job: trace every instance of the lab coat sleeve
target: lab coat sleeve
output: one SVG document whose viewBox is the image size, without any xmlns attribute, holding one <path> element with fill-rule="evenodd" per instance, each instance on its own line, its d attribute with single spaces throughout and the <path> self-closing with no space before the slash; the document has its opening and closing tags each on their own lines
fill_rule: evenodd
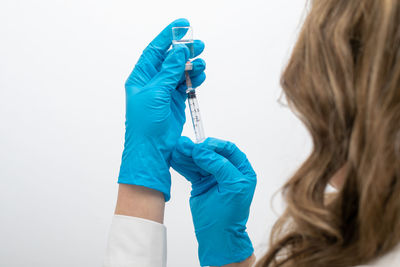
<svg viewBox="0 0 400 267">
<path fill-rule="evenodd" d="M 167 249 L 166 244 L 166 227 L 162 224 L 152 221 L 135 217 L 119 215 L 114 215 L 111 226 L 106 254 L 103 267 L 166 267 L 166 261 Z"/>
</svg>

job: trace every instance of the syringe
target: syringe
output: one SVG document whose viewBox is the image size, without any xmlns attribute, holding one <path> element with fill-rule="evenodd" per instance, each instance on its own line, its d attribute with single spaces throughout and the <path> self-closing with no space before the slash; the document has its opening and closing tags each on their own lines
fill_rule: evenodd
<svg viewBox="0 0 400 267">
<path fill-rule="evenodd" d="M 199 105 L 197 99 L 195 90 L 192 86 L 191 80 L 187 70 L 185 73 L 187 87 L 186 94 L 187 92 L 189 107 L 190 111 L 194 130 L 195 133 L 196 143 L 200 143 L 204 141 L 205 139 L 205 135 L 203 126 L 200 113 Z"/>
<path fill-rule="evenodd" d="M 193 70 L 193 65 L 190 60 L 185 64 L 185 75 L 187 88 L 186 92 L 188 97 L 189 107 L 196 139 L 196 143 L 201 143 L 205 138 L 204 129 L 203 127 L 198 103 L 195 90 L 192 86 L 192 83 L 188 71 Z M 189 48 L 190 56 L 189 58 L 194 58 L 194 50 L 193 29 L 189 26 L 184 27 L 172 27 L 172 41 L 173 45 L 180 44 L 185 44 Z"/>
</svg>

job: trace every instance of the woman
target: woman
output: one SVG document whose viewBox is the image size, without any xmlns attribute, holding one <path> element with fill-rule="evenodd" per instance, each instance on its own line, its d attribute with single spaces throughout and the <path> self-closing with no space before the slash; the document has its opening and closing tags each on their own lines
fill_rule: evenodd
<svg viewBox="0 0 400 267">
<path fill-rule="evenodd" d="M 312 136 L 313 150 L 307 159 L 282 189 L 288 206 L 286 211 L 273 228 L 269 250 L 256 264 L 252 244 L 246 232 L 246 224 L 257 178 L 245 155 L 233 143 L 211 138 L 200 144 L 195 144 L 187 138 L 180 137 L 184 120 L 185 87 L 182 75 L 188 54 L 186 47 L 178 47 L 168 51 L 170 26 L 188 26 L 187 20 L 178 20 L 168 27 L 146 49 L 126 84 L 127 101 L 126 138 L 119 180 L 120 186 L 117 206 L 111 232 L 106 266 L 165 266 L 165 229 L 162 224 L 164 204 L 169 198 L 170 177 L 168 170 L 171 165 L 192 183 L 190 205 L 199 248 L 199 258 L 202 266 L 280 266 L 355 266 L 365 264 L 376 266 L 400 266 L 400 27 L 400 0 L 314 0 L 288 64 L 282 76 L 281 84 L 289 105 L 304 123 Z M 197 60 L 191 75 L 194 85 L 198 86 L 205 80 L 203 60 Z M 339 189 L 334 195 L 326 196 L 325 189 L 329 182 Z M 204 46 L 199 40 L 195 45 L 196 55 L 200 54 Z"/>
</svg>

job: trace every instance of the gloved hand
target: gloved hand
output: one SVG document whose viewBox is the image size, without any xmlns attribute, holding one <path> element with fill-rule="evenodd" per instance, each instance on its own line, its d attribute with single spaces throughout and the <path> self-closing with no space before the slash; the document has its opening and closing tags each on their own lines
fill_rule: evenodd
<svg viewBox="0 0 400 267">
<path fill-rule="evenodd" d="M 190 50 L 184 45 L 174 47 L 168 51 L 172 41 L 172 27 L 181 26 L 189 26 L 189 22 L 185 19 L 178 19 L 166 27 L 146 48 L 125 84 L 126 98 L 126 123 L 125 142 L 118 182 L 125 184 L 130 184 L 143 186 L 157 190 L 163 193 L 166 201 L 170 200 L 170 189 L 171 183 L 169 169 L 169 162 L 172 151 L 181 134 L 185 120 L 185 112 L 186 88 L 184 74 L 185 64 L 188 60 Z M 201 59 L 195 59 L 193 63 L 193 68 L 189 73 L 194 87 L 199 86 L 205 79 L 205 62 Z M 204 49 L 204 43 L 198 40 L 194 40 L 194 57 L 198 56 Z"/>
<path fill-rule="evenodd" d="M 187 137 L 181 137 L 172 154 L 171 161 L 171 166 L 192 183 L 190 205 L 196 236 L 199 245 L 198 252 L 201 266 L 219 266 L 243 261 L 252 255 L 253 247 L 246 230 L 246 224 L 248 219 L 250 207 L 256 184 L 256 175 L 245 154 L 238 149 L 233 143 L 212 138 L 207 138 L 203 143 L 195 144 Z"/>
</svg>

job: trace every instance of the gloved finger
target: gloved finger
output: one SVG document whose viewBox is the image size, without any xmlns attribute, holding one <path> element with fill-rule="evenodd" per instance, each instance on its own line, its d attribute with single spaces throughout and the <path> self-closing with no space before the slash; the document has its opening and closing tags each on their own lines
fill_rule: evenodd
<svg viewBox="0 0 400 267">
<path fill-rule="evenodd" d="M 204 71 L 206 67 L 206 63 L 203 59 L 199 58 L 192 61 L 192 65 L 193 69 L 189 71 L 188 72 L 191 79 L 191 80 L 196 76 L 200 75 Z M 183 74 L 179 85 L 178 84 L 178 89 L 182 84 L 185 85 L 186 85 L 186 76 L 187 75 Z M 196 87 L 200 85 L 198 83 Z M 185 90 L 187 89 L 182 88 Z"/>
<path fill-rule="evenodd" d="M 256 176 L 255 172 L 245 154 L 233 143 L 229 141 L 222 140 L 215 138 L 208 138 L 202 143 L 206 148 L 214 151 L 228 159 L 229 161 L 245 175 Z"/>
<path fill-rule="evenodd" d="M 165 54 L 171 45 L 172 43 L 172 27 L 185 27 L 190 26 L 189 20 L 181 18 L 174 21 L 161 31 L 145 49 L 143 52 L 142 56 L 146 57 L 148 61 L 149 61 L 155 66 L 161 64 L 165 57 Z"/>
<path fill-rule="evenodd" d="M 191 155 L 195 144 L 187 137 L 182 136 L 179 140 L 175 148 L 172 153 L 170 163 L 172 168 L 173 168 L 179 173 L 192 183 L 192 190 L 191 195 L 192 197 L 203 193 L 207 191 L 217 183 L 215 177 L 201 169 L 195 164 L 193 159 Z"/>
<path fill-rule="evenodd" d="M 199 172 L 200 168 L 194 163 L 192 156 L 192 151 L 194 147 L 194 143 L 187 137 L 183 136 L 179 138 L 179 139 L 171 155 L 170 165 L 174 169 L 183 176 L 189 181 L 193 183 L 200 179 L 202 175 Z"/>
<path fill-rule="evenodd" d="M 193 70 L 188 71 L 190 77 L 193 77 L 198 75 L 206 69 L 206 63 L 203 59 L 199 58 L 198 58 L 192 61 Z"/>
<path fill-rule="evenodd" d="M 201 175 L 197 172 L 198 168 L 194 163 L 191 157 L 187 157 L 177 151 L 173 151 L 170 162 L 171 167 L 180 174 L 187 180 L 192 183 L 194 183 L 198 180 L 200 180 Z"/>
<path fill-rule="evenodd" d="M 182 155 L 188 158 L 191 158 L 192 156 L 192 152 L 194 148 L 195 144 L 191 139 L 185 136 L 182 136 L 179 138 L 174 150 L 181 154 Z"/>
<path fill-rule="evenodd" d="M 204 50 L 205 46 L 204 42 L 203 42 L 200 40 L 194 40 L 193 43 L 193 54 L 192 56 L 193 58 L 199 56 Z"/>
<path fill-rule="evenodd" d="M 199 167 L 213 175 L 221 188 L 231 188 L 242 181 L 247 181 L 246 177 L 226 158 L 217 153 L 216 152 L 206 148 L 202 143 L 195 145 L 195 146 L 192 152 L 192 156 L 194 161 Z"/>
<path fill-rule="evenodd" d="M 191 79 L 192 84 L 192 88 L 196 88 L 200 86 L 205 80 L 206 78 L 206 74 L 203 72 L 198 75 L 192 78 Z M 186 82 L 183 82 L 179 85 L 178 90 L 180 92 L 185 93 L 187 89 L 187 87 Z"/>
<path fill-rule="evenodd" d="M 191 78 L 198 75 L 206 69 L 206 63 L 203 59 L 199 58 L 197 58 L 191 62 L 192 64 L 192 70 L 188 71 L 189 75 Z M 181 78 L 181 83 L 186 83 L 186 78 L 184 74 L 183 74 Z"/>
<path fill-rule="evenodd" d="M 159 73 L 155 75 L 149 83 L 149 86 L 160 86 L 165 88 L 171 90 L 175 89 L 178 85 L 183 74 L 185 69 L 185 64 L 187 61 L 189 56 L 189 52 L 188 48 L 184 45 L 180 45 L 174 47 L 165 60 L 162 65 Z"/>
<path fill-rule="evenodd" d="M 192 156 L 192 152 L 194 148 L 195 144 L 191 139 L 185 136 L 181 136 L 178 141 L 175 147 L 174 151 L 180 153 L 186 157 L 191 159 L 191 162 L 196 166 L 197 170 L 201 175 L 202 176 L 207 176 L 210 174 L 209 173 L 199 168 L 194 162 Z"/>
</svg>

